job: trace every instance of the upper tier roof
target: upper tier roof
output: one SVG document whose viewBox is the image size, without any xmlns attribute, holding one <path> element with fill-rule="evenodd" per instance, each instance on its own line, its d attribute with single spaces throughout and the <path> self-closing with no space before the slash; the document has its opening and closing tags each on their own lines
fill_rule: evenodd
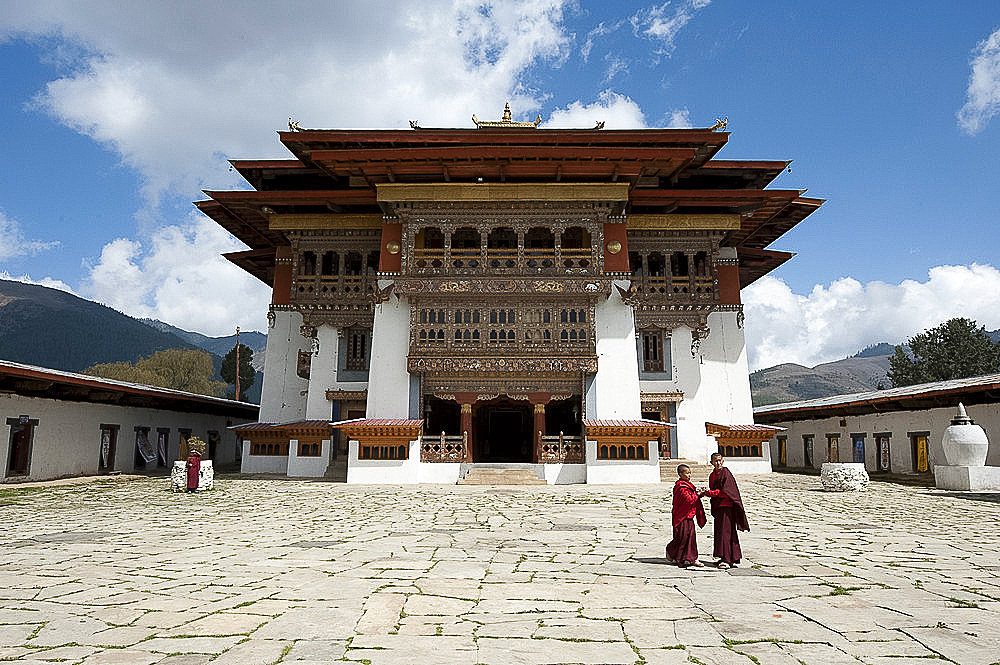
<svg viewBox="0 0 1000 665">
<path fill-rule="evenodd" d="M 800 190 L 764 190 L 789 164 L 784 161 L 713 160 L 728 140 L 729 133 L 705 129 L 575 130 L 501 127 L 470 129 L 350 130 L 311 130 L 279 132 L 279 138 L 295 159 L 273 160 L 238 160 L 231 162 L 256 191 L 206 192 L 211 199 L 195 205 L 248 245 L 253 253 L 237 253 L 229 258 L 267 282 L 262 262 L 278 246 L 289 244 L 282 231 L 269 229 L 268 216 L 274 213 L 383 213 L 376 198 L 376 185 L 384 183 L 499 182 L 629 183 L 631 191 L 625 213 L 740 213 L 742 226 L 726 235 L 721 244 L 749 250 L 745 262 L 741 259 L 741 285 L 745 286 L 787 260 L 789 253 L 762 251 L 823 203 L 818 199 L 803 198 Z"/>
</svg>

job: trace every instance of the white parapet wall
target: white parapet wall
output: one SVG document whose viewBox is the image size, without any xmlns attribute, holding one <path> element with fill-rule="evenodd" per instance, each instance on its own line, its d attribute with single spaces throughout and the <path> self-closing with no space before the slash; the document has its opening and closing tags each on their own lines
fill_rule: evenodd
<svg viewBox="0 0 1000 665">
<path fill-rule="evenodd" d="M 287 476 L 292 477 L 301 477 L 316 478 L 323 477 L 329 464 L 331 443 L 330 439 L 321 440 L 321 447 L 319 456 L 298 456 L 298 440 L 292 439 L 289 443 L 289 452 L 287 466 Z"/>
<path fill-rule="evenodd" d="M 587 464 L 571 464 L 549 463 L 543 465 L 545 481 L 549 484 L 582 484 L 587 482 Z"/>
<path fill-rule="evenodd" d="M 347 478 L 347 484 L 416 484 L 420 482 L 419 470 L 420 464 L 420 444 L 419 439 L 409 442 L 407 459 L 386 460 L 360 459 L 359 454 L 360 445 L 358 440 L 350 438 L 349 442 Z"/>
<path fill-rule="evenodd" d="M 251 443 L 249 439 L 242 439 L 242 455 L 241 472 L 247 474 L 288 474 L 288 456 L 282 455 L 250 455 Z"/>
<path fill-rule="evenodd" d="M 597 454 L 598 441 L 594 440 L 586 440 L 586 484 L 635 484 L 660 483 L 659 459 L 655 452 L 658 446 L 658 441 L 654 440 L 648 442 L 648 449 L 650 453 L 650 459 L 642 460 L 628 460 L 616 459 L 610 460 L 598 459 Z"/>
</svg>

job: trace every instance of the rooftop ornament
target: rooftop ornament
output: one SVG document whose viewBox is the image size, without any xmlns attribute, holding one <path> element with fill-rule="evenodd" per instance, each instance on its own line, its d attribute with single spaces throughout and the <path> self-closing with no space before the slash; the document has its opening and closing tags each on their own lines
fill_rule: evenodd
<svg viewBox="0 0 1000 665">
<path fill-rule="evenodd" d="M 478 128 L 537 128 L 541 121 L 540 113 L 533 122 L 520 122 L 512 120 L 510 107 L 508 102 L 505 107 L 501 121 L 479 121 L 474 113 L 472 119 Z"/>
</svg>

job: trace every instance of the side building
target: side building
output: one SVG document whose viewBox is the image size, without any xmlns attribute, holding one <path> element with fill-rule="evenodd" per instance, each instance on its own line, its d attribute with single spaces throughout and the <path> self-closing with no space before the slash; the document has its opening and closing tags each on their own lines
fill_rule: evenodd
<svg viewBox="0 0 1000 665">
<path fill-rule="evenodd" d="M 792 256 L 767 247 L 822 204 L 796 190 L 764 189 L 786 169 L 787 162 L 715 160 L 730 135 L 712 129 L 550 130 L 510 119 L 509 109 L 500 122 L 479 122 L 471 129 L 305 130 L 278 133 L 292 159 L 232 162 L 253 191 L 212 191 L 196 206 L 250 247 L 226 257 L 273 288 L 260 422 L 239 430 L 244 440 L 244 470 L 319 476 L 344 463 L 351 482 L 455 482 L 472 464 L 535 465 L 547 482 L 657 482 L 659 457 L 705 460 L 721 441 L 736 441 L 746 470 L 770 470 L 765 445 L 772 431 L 753 425 L 740 290 Z"/>
<path fill-rule="evenodd" d="M 206 459 L 212 459 L 217 468 L 236 464 L 241 460 L 238 437 L 227 428 L 258 419 L 258 409 L 256 405 L 173 390 L 105 379 L 0 360 L 0 425 L 6 429 L 0 443 L 0 454 L 5 462 L 3 482 L 39 481 L 66 477 L 117 473 L 166 473 L 186 445 L 187 437 L 197 436 L 208 444 Z"/>
<path fill-rule="evenodd" d="M 933 472 L 934 466 L 945 463 L 941 442 L 946 428 L 951 424 L 960 402 L 975 423 L 983 427 L 990 441 L 986 465 L 1000 467 L 1000 373 L 984 376 L 757 407 L 754 411 L 757 422 L 783 428 L 769 443 L 771 457 L 776 468 L 819 469 L 825 461 L 864 463 L 869 474 L 916 474 Z"/>
</svg>

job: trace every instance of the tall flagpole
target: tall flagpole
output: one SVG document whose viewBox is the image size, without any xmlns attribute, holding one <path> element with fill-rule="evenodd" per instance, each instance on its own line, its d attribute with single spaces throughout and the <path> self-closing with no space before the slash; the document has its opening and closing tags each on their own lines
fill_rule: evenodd
<svg viewBox="0 0 1000 665">
<path fill-rule="evenodd" d="M 240 329 L 237 325 L 236 330 L 236 356 L 235 393 L 235 400 L 239 402 L 240 396 L 240 367 L 239 333 Z"/>
</svg>

